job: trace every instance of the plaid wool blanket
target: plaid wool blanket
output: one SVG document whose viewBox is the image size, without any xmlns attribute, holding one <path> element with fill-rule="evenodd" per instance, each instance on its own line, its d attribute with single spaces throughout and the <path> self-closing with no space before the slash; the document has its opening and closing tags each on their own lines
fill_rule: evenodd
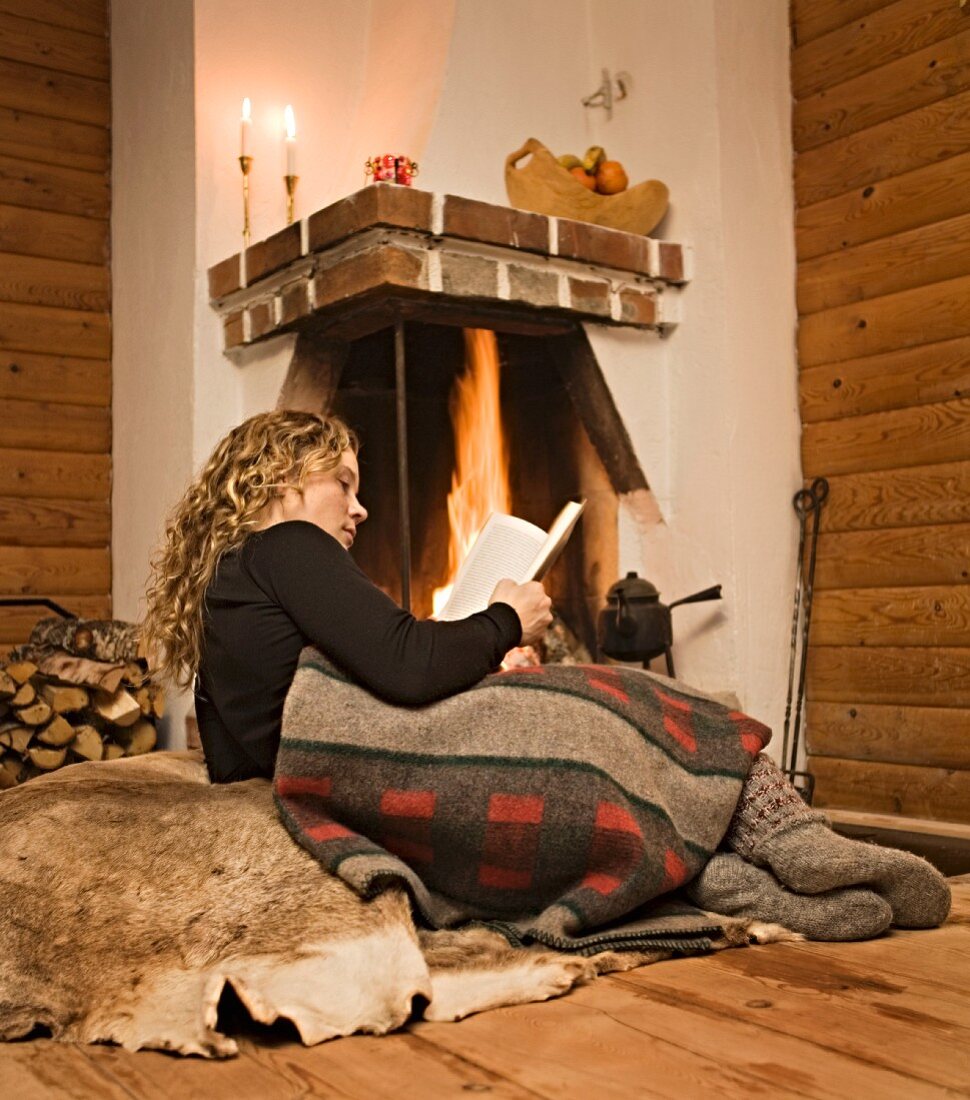
<svg viewBox="0 0 970 1100">
<path fill-rule="evenodd" d="M 606 948 L 706 950 L 723 928 L 671 892 L 697 874 L 724 837 L 752 760 L 771 736 L 767 727 L 673 681 L 640 670 L 607 666 L 545 666 L 490 675 L 468 691 L 422 707 L 393 707 L 354 682 L 313 649 L 304 650 L 284 710 L 274 784 L 277 807 L 288 831 L 326 867 L 366 898 L 393 884 L 406 886 L 426 923 L 437 929 L 477 920 L 504 933 L 512 943 L 540 942 L 556 948 L 590 954 Z"/>
</svg>

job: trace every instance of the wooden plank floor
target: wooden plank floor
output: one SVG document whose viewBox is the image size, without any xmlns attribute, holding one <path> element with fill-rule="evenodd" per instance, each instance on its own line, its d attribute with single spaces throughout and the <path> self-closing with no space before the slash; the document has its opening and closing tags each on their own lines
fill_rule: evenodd
<svg viewBox="0 0 970 1100">
<path fill-rule="evenodd" d="M 877 940 L 854 944 L 777 944 L 667 962 L 599 980 L 557 1000 L 488 1012 L 455 1024 L 418 1023 L 385 1038 L 357 1036 L 304 1049 L 288 1026 L 246 1029 L 239 1058 L 218 1063 L 154 1052 L 129 1053 L 111 1046 L 74 1046 L 41 1039 L 0 1045 L 0 1096 L 14 1100 L 130 1100 L 134 1097 L 171 1100 L 281 1100 L 298 1097 L 434 1100 L 482 1093 L 499 1100 L 527 1098 L 618 1100 L 646 1097 L 877 1097 L 881 1100 L 970 1095 L 970 874 L 954 880 L 954 911 L 945 927 L 927 932 L 894 932 Z"/>
</svg>

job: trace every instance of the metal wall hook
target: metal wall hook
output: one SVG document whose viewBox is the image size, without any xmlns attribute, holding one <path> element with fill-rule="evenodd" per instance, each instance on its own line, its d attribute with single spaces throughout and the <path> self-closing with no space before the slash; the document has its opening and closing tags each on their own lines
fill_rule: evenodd
<svg viewBox="0 0 970 1100">
<path fill-rule="evenodd" d="M 632 84 L 632 78 L 628 72 L 619 72 L 613 76 L 608 69 L 603 69 L 601 86 L 593 93 L 582 99 L 582 105 L 586 107 L 603 107 L 607 113 L 607 119 L 611 119 L 614 104 L 628 97 Z"/>
</svg>

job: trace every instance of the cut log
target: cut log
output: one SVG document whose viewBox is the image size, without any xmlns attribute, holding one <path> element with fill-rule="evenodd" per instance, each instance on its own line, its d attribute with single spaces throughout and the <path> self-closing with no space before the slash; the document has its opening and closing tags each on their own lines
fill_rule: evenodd
<svg viewBox="0 0 970 1100">
<path fill-rule="evenodd" d="M 25 684 L 38 670 L 37 665 L 30 661 L 22 661 L 7 665 L 5 669 L 6 674 L 12 678 L 18 684 Z"/>
<path fill-rule="evenodd" d="M 37 734 L 37 740 L 47 745 L 58 747 L 64 746 L 75 738 L 75 729 L 68 721 L 59 714 L 55 714 L 51 721 L 41 730 Z"/>
<path fill-rule="evenodd" d="M 100 691 L 96 692 L 93 703 L 95 710 L 106 720 L 120 727 L 127 727 L 133 725 L 142 715 L 141 709 L 135 698 L 121 687 L 112 694 Z"/>
<path fill-rule="evenodd" d="M 152 712 L 152 706 L 151 693 L 148 687 L 141 687 L 134 693 L 134 697 L 138 703 L 143 716 L 150 716 Z"/>
<path fill-rule="evenodd" d="M 17 777 L 22 765 L 21 761 L 0 757 L 0 790 L 4 789 L 8 789 L 17 785 L 18 781 Z"/>
<path fill-rule="evenodd" d="M 83 687 L 46 684 L 41 687 L 41 695 L 57 714 L 81 710 L 89 704 L 90 698 L 88 693 Z"/>
<path fill-rule="evenodd" d="M 104 744 L 104 752 L 103 759 L 107 761 L 122 758 L 125 754 L 125 749 L 120 745 L 114 742 L 109 741 Z"/>
<path fill-rule="evenodd" d="M 36 691 L 31 683 L 28 681 L 20 685 L 10 702 L 12 707 L 27 707 L 35 701 L 36 697 Z"/>
<path fill-rule="evenodd" d="M 53 713 L 51 707 L 42 700 L 38 700 L 31 705 L 15 711 L 18 721 L 29 726 L 39 726 L 45 724 Z"/>
<path fill-rule="evenodd" d="M 104 747 L 100 734 L 96 728 L 87 724 L 77 728 L 75 737 L 70 747 L 75 754 L 87 760 L 100 761 L 104 755 Z"/>
<path fill-rule="evenodd" d="M 164 694 L 161 688 L 148 684 L 136 690 L 134 696 L 141 709 L 142 714 L 146 717 L 154 716 L 159 718 L 163 717 L 165 709 Z"/>
<path fill-rule="evenodd" d="M 147 663 L 142 660 L 137 660 L 127 663 L 124 673 L 124 679 L 134 687 L 142 687 L 149 678 L 149 672 L 147 667 Z"/>
<path fill-rule="evenodd" d="M 9 676 L 5 670 L 0 669 L 0 698 L 8 698 L 14 695 L 18 688 L 18 684 L 13 678 Z"/>
<path fill-rule="evenodd" d="M 122 663 L 97 661 L 56 652 L 40 661 L 40 671 L 45 675 L 72 684 L 114 693 L 120 685 L 126 669 Z"/>
<path fill-rule="evenodd" d="M 28 749 L 28 755 L 31 761 L 35 766 L 43 771 L 50 771 L 59 768 L 66 762 L 67 748 L 51 748 L 36 746 Z"/>
<path fill-rule="evenodd" d="M 157 733 L 155 727 L 151 722 L 144 720 L 139 720 L 124 737 L 124 755 L 129 756 L 140 755 L 151 751 L 155 746 L 157 739 Z"/>
<path fill-rule="evenodd" d="M 34 734 L 34 729 L 18 724 L 7 724 L 0 729 L 0 745 L 13 750 L 23 756 Z"/>
</svg>

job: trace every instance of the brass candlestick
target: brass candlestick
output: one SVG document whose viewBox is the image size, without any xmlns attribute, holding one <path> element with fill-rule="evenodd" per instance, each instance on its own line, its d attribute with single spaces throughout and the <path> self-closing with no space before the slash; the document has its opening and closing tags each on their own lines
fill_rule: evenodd
<svg viewBox="0 0 970 1100">
<path fill-rule="evenodd" d="M 253 158 L 247 155 L 240 155 L 238 159 L 242 173 L 243 183 L 243 230 L 244 246 L 248 248 L 250 244 L 250 217 L 249 186 L 248 179 L 252 164 Z"/>
<path fill-rule="evenodd" d="M 299 177 L 296 175 L 285 174 L 284 179 L 287 197 L 286 202 L 287 215 L 286 224 L 289 225 L 293 223 L 294 217 L 294 196 Z"/>
</svg>

